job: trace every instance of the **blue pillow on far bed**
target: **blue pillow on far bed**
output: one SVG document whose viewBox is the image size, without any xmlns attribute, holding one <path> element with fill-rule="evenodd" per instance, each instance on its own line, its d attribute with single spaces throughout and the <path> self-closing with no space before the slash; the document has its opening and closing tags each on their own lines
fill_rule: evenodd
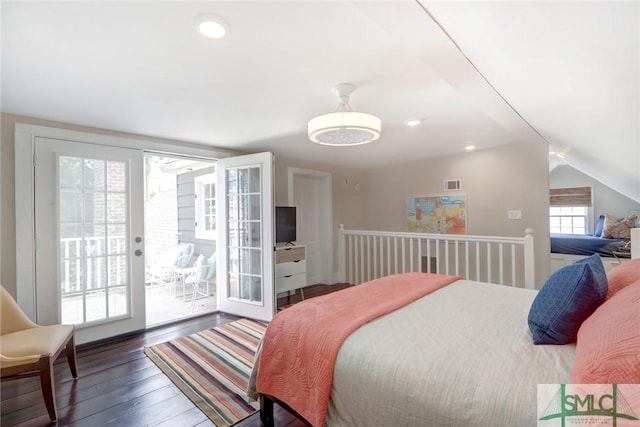
<svg viewBox="0 0 640 427">
<path fill-rule="evenodd" d="M 534 344 L 566 344 L 576 341 L 577 333 L 583 321 L 588 317 L 605 301 L 608 289 L 607 278 L 601 259 L 598 255 L 594 255 L 562 268 L 551 275 L 535 298 L 529 311 L 528 322 L 533 338 Z"/>
<path fill-rule="evenodd" d="M 603 229 L 604 224 L 605 216 L 604 214 L 601 214 L 596 224 L 593 236 L 597 237 L 601 237 Z"/>
</svg>

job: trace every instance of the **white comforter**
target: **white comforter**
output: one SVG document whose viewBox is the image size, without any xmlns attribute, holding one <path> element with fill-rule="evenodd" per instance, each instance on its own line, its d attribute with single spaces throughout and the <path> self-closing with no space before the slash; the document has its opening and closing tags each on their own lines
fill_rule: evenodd
<svg viewBox="0 0 640 427">
<path fill-rule="evenodd" d="M 535 426 L 537 417 L 536 399 L 538 383 L 569 383 L 576 346 L 533 346 L 527 324 L 527 314 L 536 291 L 462 280 L 443 288 L 399 310 L 373 321 L 359 329 L 346 340 L 339 352 L 336 363 L 327 424 L 331 426 L 465 426 L 505 426 L 512 427 Z"/>
</svg>

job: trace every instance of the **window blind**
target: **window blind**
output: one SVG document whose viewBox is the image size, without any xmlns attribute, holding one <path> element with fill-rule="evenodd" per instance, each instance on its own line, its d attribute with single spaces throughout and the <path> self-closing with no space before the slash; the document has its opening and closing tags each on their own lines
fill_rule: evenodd
<svg viewBox="0 0 640 427">
<path fill-rule="evenodd" d="M 550 206 L 577 206 L 592 207 L 592 187 L 574 187 L 572 188 L 564 188 L 550 189 Z"/>
</svg>

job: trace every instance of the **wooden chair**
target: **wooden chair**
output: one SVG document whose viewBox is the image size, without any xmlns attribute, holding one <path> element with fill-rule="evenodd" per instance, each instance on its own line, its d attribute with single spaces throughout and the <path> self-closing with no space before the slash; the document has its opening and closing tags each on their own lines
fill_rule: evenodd
<svg viewBox="0 0 640 427">
<path fill-rule="evenodd" d="M 77 378 L 76 361 L 76 352 L 74 340 L 74 325 L 60 325 L 40 326 L 34 323 L 27 317 L 4 287 L 0 287 L 0 375 L 2 379 L 9 378 L 21 378 L 29 376 L 39 375 L 43 395 L 46 407 L 51 420 L 56 422 L 57 418 L 56 402 L 54 389 L 53 366 L 55 360 L 65 348 L 69 365 L 73 378 Z"/>
</svg>

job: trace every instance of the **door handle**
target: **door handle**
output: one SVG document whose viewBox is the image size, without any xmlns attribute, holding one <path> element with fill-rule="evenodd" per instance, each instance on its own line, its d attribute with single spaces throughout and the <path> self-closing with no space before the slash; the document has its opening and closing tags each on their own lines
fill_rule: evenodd
<svg viewBox="0 0 640 427">
<path fill-rule="evenodd" d="M 135 250 L 134 254 L 137 256 L 141 256 L 143 253 L 143 251 L 139 249 Z"/>
</svg>

